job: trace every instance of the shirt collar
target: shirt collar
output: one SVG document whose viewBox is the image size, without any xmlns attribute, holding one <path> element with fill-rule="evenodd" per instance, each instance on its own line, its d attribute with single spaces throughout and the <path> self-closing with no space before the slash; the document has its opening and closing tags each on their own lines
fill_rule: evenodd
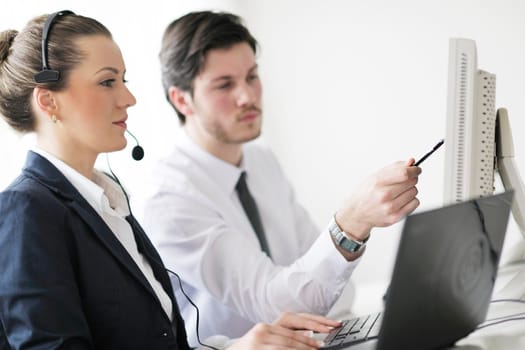
<svg viewBox="0 0 525 350">
<path fill-rule="evenodd" d="M 104 211 L 104 202 L 108 201 L 110 207 L 114 209 L 120 216 L 124 217 L 129 215 L 126 198 L 123 192 L 119 185 L 105 174 L 95 169 L 93 172 L 93 180 L 88 179 L 64 162 L 53 155 L 38 147 L 31 149 L 45 158 L 54 165 L 96 211 L 100 213 Z"/>
<path fill-rule="evenodd" d="M 99 186 L 103 189 L 105 196 L 107 196 L 110 207 L 117 212 L 118 215 L 122 217 L 127 217 L 130 213 L 128 205 L 128 200 L 127 195 L 123 187 L 112 178 L 106 174 L 102 172 L 95 169 L 93 175 L 93 181 Z"/>
<path fill-rule="evenodd" d="M 212 177 L 216 183 L 228 193 L 233 192 L 240 176 L 243 171 L 246 171 L 244 159 L 241 160 L 241 164 L 237 167 L 211 154 L 196 143 L 189 137 L 183 128 L 180 137 L 178 137 L 177 146 L 180 149 L 189 156 L 202 168 L 208 173 L 213 175 Z"/>
</svg>

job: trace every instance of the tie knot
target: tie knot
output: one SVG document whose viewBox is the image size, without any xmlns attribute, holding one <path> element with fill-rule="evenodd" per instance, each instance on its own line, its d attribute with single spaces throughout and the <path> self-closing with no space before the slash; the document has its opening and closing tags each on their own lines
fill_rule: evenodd
<svg viewBox="0 0 525 350">
<path fill-rule="evenodd" d="M 236 185 L 235 187 L 237 191 L 244 189 L 247 187 L 246 180 L 246 172 L 244 171 L 242 171 L 240 175 Z"/>
</svg>

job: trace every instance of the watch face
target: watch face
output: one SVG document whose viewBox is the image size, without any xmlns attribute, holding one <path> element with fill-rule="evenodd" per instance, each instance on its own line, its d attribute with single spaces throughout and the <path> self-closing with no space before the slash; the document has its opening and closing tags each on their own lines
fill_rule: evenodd
<svg viewBox="0 0 525 350">
<path fill-rule="evenodd" d="M 364 245 L 363 245 L 351 240 L 349 240 L 345 238 L 341 243 L 341 247 L 350 252 L 355 252 L 360 250 Z"/>
<path fill-rule="evenodd" d="M 340 231 L 336 236 L 336 241 L 340 247 L 347 251 L 352 252 L 352 253 L 360 250 L 364 245 L 364 243 L 358 242 L 354 240 L 348 238 L 344 233 L 344 232 Z"/>
</svg>

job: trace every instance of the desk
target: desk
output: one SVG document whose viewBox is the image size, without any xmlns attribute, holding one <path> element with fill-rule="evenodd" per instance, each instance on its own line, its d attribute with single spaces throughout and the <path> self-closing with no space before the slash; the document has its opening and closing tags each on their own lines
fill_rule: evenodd
<svg viewBox="0 0 525 350">
<path fill-rule="evenodd" d="M 472 333 L 465 338 L 457 342 L 455 346 L 444 349 L 442 350 L 521 350 L 525 349 L 525 318 L 524 320 L 507 322 L 481 329 Z M 525 304 L 517 305 L 518 307 L 503 303 L 501 304 L 494 304 L 489 311 L 488 320 L 502 316 L 524 312 L 525 314 Z M 345 348 L 349 350 L 375 350 L 376 341 L 371 341 Z"/>
<path fill-rule="evenodd" d="M 457 342 L 455 346 L 442 350 L 521 350 L 525 349 L 525 319 L 521 320 L 509 321 L 477 330 L 465 338 Z M 498 276 L 494 287 L 493 300 L 508 299 L 522 299 L 525 293 L 525 262 L 512 263 L 499 269 Z M 495 302 L 490 304 L 485 324 L 489 321 L 502 317 L 513 315 L 521 314 L 520 317 L 525 317 L 525 303 L 505 302 Z M 374 285 L 375 292 L 365 288 L 364 293 L 373 296 L 374 302 L 368 301 L 367 305 L 373 308 L 365 313 L 371 313 L 381 308 L 382 301 L 380 297 L 383 293 L 384 285 Z M 345 310 L 344 301 L 336 303 L 336 308 L 332 310 L 329 316 L 338 319 L 345 318 L 341 317 Z M 348 347 L 349 350 L 374 350 L 376 342 L 374 341 L 368 342 Z M 358 287 L 356 291 L 356 296 L 357 302 L 360 302 L 360 293 L 364 292 Z M 358 312 L 362 314 L 362 309 Z"/>
<path fill-rule="evenodd" d="M 458 342 L 455 348 L 462 349 L 462 345 L 476 346 L 480 349 L 493 350 L 520 350 L 525 349 L 525 319 L 505 322 L 477 330 Z M 525 291 L 525 264 L 524 262 L 510 264 L 499 269 L 492 300 L 511 299 L 523 299 Z M 495 323 L 498 318 L 507 318 L 511 315 L 516 315 L 516 317 L 525 317 L 525 303 L 509 302 L 494 302 L 490 304 L 488 313 L 484 324 L 488 324 L 493 319 Z"/>
</svg>

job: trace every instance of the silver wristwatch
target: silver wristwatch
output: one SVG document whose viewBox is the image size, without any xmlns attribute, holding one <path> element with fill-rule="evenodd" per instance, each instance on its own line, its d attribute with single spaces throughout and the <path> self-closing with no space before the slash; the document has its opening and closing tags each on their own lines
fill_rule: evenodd
<svg viewBox="0 0 525 350">
<path fill-rule="evenodd" d="M 341 229 L 335 220 L 335 214 L 329 223 L 328 230 L 338 246 L 347 251 L 353 253 L 360 251 L 364 248 L 369 237 L 362 241 L 357 240 L 350 237 Z"/>
</svg>

